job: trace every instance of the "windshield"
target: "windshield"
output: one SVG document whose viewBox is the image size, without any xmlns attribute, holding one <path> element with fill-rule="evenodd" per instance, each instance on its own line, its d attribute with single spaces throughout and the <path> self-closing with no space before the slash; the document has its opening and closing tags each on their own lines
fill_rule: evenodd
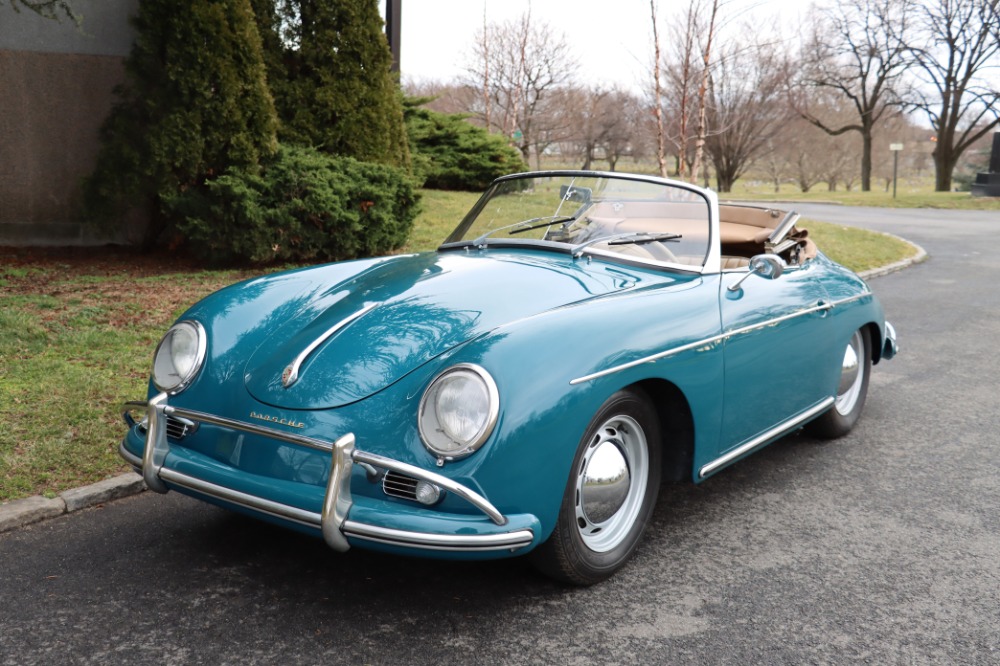
<svg viewBox="0 0 1000 666">
<path fill-rule="evenodd" d="M 535 174 L 499 181 L 488 191 L 445 242 L 478 245 L 527 243 L 572 251 L 576 254 L 588 253 L 626 256 L 633 260 L 701 267 L 708 253 L 710 205 L 700 193 L 676 185 L 609 175 L 569 174 Z"/>
</svg>

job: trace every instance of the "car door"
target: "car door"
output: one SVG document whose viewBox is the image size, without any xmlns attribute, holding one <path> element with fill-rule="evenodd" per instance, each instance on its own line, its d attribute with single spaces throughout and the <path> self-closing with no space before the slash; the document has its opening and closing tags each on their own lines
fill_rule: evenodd
<svg viewBox="0 0 1000 666">
<path fill-rule="evenodd" d="M 735 292 L 727 288 L 746 275 L 746 271 L 724 272 L 720 290 L 720 306 L 724 340 L 724 408 L 720 442 L 722 454 L 744 446 L 819 405 L 829 397 L 823 373 L 814 371 L 818 359 L 830 356 L 821 353 L 827 321 L 829 298 L 818 278 L 819 269 L 811 261 L 800 267 L 790 267 L 779 277 L 771 279 L 751 274 Z"/>
</svg>

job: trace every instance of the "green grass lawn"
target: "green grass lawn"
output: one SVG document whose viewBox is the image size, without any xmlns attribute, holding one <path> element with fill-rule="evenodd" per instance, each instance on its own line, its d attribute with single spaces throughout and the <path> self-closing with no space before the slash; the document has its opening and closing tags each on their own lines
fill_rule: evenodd
<svg viewBox="0 0 1000 666">
<path fill-rule="evenodd" d="M 115 453 L 124 429 L 118 407 L 124 400 L 144 398 L 153 350 L 166 328 L 188 305 L 218 288 L 249 276 L 247 271 L 202 271 L 191 265 L 178 267 L 174 258 L 79 250 L 66 256 L 0 249 L 0 501 L 38 494 L 52 495 L 67 489 L 106 478 L 128 469 Z M 826 224 L 805 223 L 821 248 L 830 256 L 858 271 L 907 257 L 913 248 L 880 234 Z M 432 250 L 457 224 L 479 195 L 468 193 L 425 191 L 423 209 L 404 252 Z"/>
<path fill-rule="evenodd" d="M 868 192 L 852 191 L 842 191 L 830 192 L 815 188 L 806 194 L 785 185 L 782 192 L 765 191 L 748 189 L 737 186 L 732 193 L 720 194 L 720 200 L 761 201 L 799 201 L 819 203 L 835 203 L 840 205 L 898 208 L 965 209 L 970 210 L 1000 210 L 1000 197 L 973 197 L 969 192 L 935 192 L 925 189 L 898 191 L 895 200 L 891 192 L 877 191 Z"/>
</svg>

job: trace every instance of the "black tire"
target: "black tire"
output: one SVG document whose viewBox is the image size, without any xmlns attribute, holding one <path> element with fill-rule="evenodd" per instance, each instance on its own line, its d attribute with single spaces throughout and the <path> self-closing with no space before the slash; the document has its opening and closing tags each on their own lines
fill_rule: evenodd
<svg viewBox="0 0 1000 666">
<path fill-rule="evenodd" d="M 865 403 L 871 370 L 872 359 L 870 333 L 867 327 L 863 327 L 854 333 L 846 347 L 840 385 L 833 406 L 819 417 L 807 425 L 806 429 L 809 434 L 824 439 L 840 438 L 850 432 L 860 417 Z M 852 369 L 850 361 L 853 354 L 857 362 Z"/>
<path fill-rule="evenodd" d="M 557 580 L 577 585 L 591 585 L 609 577 L 623 565 L 634 551 L 649 521 L 658 495 L 662 468 L 659 421 L 649 399 L 639 391 L 619 391 L 610 397 L 595 414 L 576 452 L 555 528 L 548 540 L 531 553 L 533 564 L 545 574 Z M 622 477 L 622 461 L 626 468 Z"/>
</svg>

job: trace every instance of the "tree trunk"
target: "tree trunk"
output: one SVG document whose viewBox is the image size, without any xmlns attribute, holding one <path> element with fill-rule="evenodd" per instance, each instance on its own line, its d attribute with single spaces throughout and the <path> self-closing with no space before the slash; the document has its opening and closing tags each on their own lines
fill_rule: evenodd
<svg viewBox="0 0 1000 666">
<path fill-rule="evenodd" d="M 728 193 L 732 191 L 732 188 L 735 182 L 733 175 L 729 170 L 721 170 L 716 167 L 716 178 L 718 191 L 724 193 Z"/>
<path fill-rule="evenodd" d="M 932 154 L 935 167 L 935 191 L 942 192 L 947 192 L 951 190 L 952 186 L 952 176 L 957 159 L 942 143 L 940 138 Z"/>
<path fill-rule="evenodd" d="M 871 192 L 872 154 L 872 135 L 870 127 L 866 127 L 862 133 L 863 143 L 863 150 L 861 166 L 861 192 Z"/>
<path fill-rule="evenodd" d="M 657 152 L 657 159 L 660 176 L 666 178 L 667 174 L 665 143 L 666 137 L 662 111 L 662 87 L 660 67 L 660 57 L 661 57 L 656 14 L 656 5 L 654 0 L 650 0 L 651 17 L 652 23 L 654 43 L 654 116 L 656 120 Z"/>
</svg>

